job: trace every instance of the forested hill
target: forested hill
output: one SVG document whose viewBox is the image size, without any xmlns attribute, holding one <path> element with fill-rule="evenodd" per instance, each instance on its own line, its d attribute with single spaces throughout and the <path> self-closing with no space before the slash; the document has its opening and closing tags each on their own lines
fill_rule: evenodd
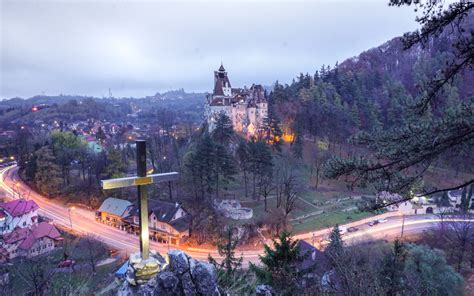
<svg viewBox="0 0 474 296">
<path fill-rule="evenodd" d="M 17 98 L 0 101 L 0 125 L 4 128 L 9 128 L 21 124 L 27 124 L 39 120 L 47 123 L 51 123 L 56 120 L 58 121 L 71 122 L 91 119 L 102 120 L 108 120 L 114 122 L 126 122 L 131 120 L 129 115 L 135 115 L 136 120 L 153 120 L 153 117 L 159 112 L 172 113 L 176 114 L 176 119 L 180 121 L 190 121 L 198 124 L 202 119 L 202 115 L 204 107 L 205 97 L 205 93 L 187 93 L 181 89 L 176 91 L 169 91 L 162 94 L 158 93 L 156 95 L 143 98 L 103 98 L 69 95 L 48 96 L 42 95 L 35 96 L 27 99 Z M 37 110 L 33 112 L 35 105 Z"/>
<path fill-rule="evenodd" d="M 335 66 L 323 66 L 313 74 L 301 74 L 288 85 L 277 82 L 271 96 L 271 107 L 270 114 L 279 117 L 285 127 L 296 133 L 326 138 L 336 141 L 344 141 L 357 130 L 371 130 L 375 128 L 388 128 L 406 121 L 403 110 L 419 96 L 424 85 L 445 67 L 446 63 L 453 57 L 453 50 L 449 46 L 450 33 L 446 32 L 440 36 L 429 40 L 424 47 L 419 46 L 404 50 L 402 38 L 397 37 L 378 47 L 366 51 Z M 472 70 L 467 70 L 455 79 L 453 86 L 447 87 L 442 91 L 438 105 L 433 107 L 427 116 L 435 116 L 460 100 L 472 100 L 474 89 L 474 74 Z"/>
</svg>

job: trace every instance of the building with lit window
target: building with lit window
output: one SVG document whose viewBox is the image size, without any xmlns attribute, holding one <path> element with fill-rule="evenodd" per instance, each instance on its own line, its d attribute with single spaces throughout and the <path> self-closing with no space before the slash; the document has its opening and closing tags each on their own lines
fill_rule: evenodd
<svg viewBox="0 0 474 296">
<path fill-rule="evenodd" d="M 215 127 L 216 120 L 219 113 L 225 113 L 232 121 L 233 127 L 235 131 L 248 136 L 254 135 L 264 128 L 265 119 L 268 115 L 268 103 L 264 87 L 260 85 L 253 85 L 249 88 L 232 88 L 232 87 L 227 73 L 222 64 L 218 70 L 214 72 L 214 88 L 213 93 L 208 95 L 206 104 L 205 115 L 210 133 Z"/>
<path fill-rule="evenodd" d="M 32 200 L 18 199 L 11 201 L 0 203 L 0 235 L 6 234 L 11 232 L 18 228 L 27 228 L 37 223 L 38 221 L 38 216 L 37 212 L 40 207 Z"/>
</svg>

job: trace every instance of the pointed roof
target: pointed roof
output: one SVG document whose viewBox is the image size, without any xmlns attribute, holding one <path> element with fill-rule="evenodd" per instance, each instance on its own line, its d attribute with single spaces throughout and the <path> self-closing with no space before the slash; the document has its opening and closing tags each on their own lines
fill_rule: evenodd
<svg viewBox="0 0 474 296">
<path fill-rule="evenodd" d="M 104 201 L 98 211 L 100 212 L 104 212 L 117 216 L 122 217 L 127 214 L 127 209 L 134 205 L 129 201 L 112 197 L 110 197 L 105 200 Z"/>
<path fill-rule="evenodd" d="M 223 85 L 221 79 L 217 79 L 215 85 L 213 95 L 218 96 L 222 96 L 224 95 L 223 90 Z"/>
<path fill-rule="evenodd" d="M 12 244 L 18 241 L 22 241 L 22 240 L 26 239 L 27 236 L 29 231 L 31 231 L 27 228 L 16 228 L 13 232 L 6 234 L 3 237 L 5 243 L 8 244 Z"/>
<path fill-rule="evenodd" d="M 62 240 L 61 235 L 55 226 L 46 222 L 42 222 L 36 225 L 35 225 L 30 228 L 17 228 L 12 232 L 8 234 L 4 235 L 3 239 L 6 244 L 12 244 L 20 241 L 19 247 L 25 250 L 29 250 L 34 244 L 38 240 L 42 238 L 47 237 L 54 240 Z"/>
<path fill-rule="evenodd" d="M 218 71 L 223 72 L 225 72 L 225 70 L 221 61 L 221 66 L 220 66 Z"/>
<path fill-rule="evenodd" d="M 11 201 L 8 202 L 0 203 L 0 209 L 2 209 L 13 217 L 16 217 L 21 216 L 35 210 L 39 209 L 39 207 L 33 200 L 29 200 L 20 199 Z"/>
<path fill-rule="evenodd" d="M 38 240 L 42 238 L 47 237 L 54 240 L 61 240 L 61 235 L 54 225 L 50 224 L 46 222 L 42 222 L 32 227 L 25 239 L 19 246 L 21 248 L 25 250 L 29 250 L 34 244 Z"/>
</svg>

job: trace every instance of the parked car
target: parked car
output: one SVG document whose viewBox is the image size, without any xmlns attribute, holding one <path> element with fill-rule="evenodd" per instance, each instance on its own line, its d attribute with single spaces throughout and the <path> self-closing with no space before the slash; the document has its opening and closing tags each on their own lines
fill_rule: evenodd
<svg viewBox="0 0 474 296">
<path fill-rule="evenodd" d="M 382 218 L 377 220 L 379 224 L 380 223 L 384 223 L 388 222 L 387 218 Z"/>
<path fill-rule="evenodd" d="M 341 235 L 347 233 L 347 229 L 345 227 L 341 227 L 339 228 L 340 232 Z"/>
<path fill-rule="evenodd" d="M 376 220 L 372 221 L 371 220 L 368 224 L 369 226 L 373 226 L 378 224 L 380 223 Z"/>
<path fill-rule="evenodd" d="M 346 230 L 351 233 L 351 232 L 355 232 L 359 230 L 359 228 L 355 227 L 350 227 Z"/>
<path fill-rule="evenodd" d="M 74 266 L 75 262 L 74 260 L 63 260 L 65 261 L 62 261 L 58 264 L 58 268 L 63 268 L 70 267 Z"/>
</svg>

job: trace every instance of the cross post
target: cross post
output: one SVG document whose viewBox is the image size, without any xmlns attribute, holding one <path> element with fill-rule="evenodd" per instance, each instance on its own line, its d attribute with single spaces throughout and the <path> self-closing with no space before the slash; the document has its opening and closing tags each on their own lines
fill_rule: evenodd
<svg viewBox="0 0 474 296">
<path fill-rule="evenodd" d="M 142 259 L 144 260 L 148 259 L 149 255 L 149 237 L 148 218 L 148 214 L 147 191 L 144 185 L 137 185 L 138 193 L 139 218 L 140 236 L 140 250 Z M 143 140 L 137 140 L 136 145 L 137 153 L 136 151 L 137 173 L 137 177 L 146 177 L 146 142 Z"/>
<path fill-rule="evenodd" d="M 148 206 L 146 185 L 163 182 L 167 182 L 175 180 L 178 178 L 178 172 L 172 172 L 147 175 L 146 165 L 147 167 L 146 154 L 146 140 L 137 140 L 136 145 L 137 155 L 136 153 L 137 172 L 137 176 L 104 180 L 100 181 L 104 190 L 110 189 L 123 188 L 133 186 L 137 186 L 139 215 L 140 241 L 140 252 L 142 260 L 147 260 L 149 257 L 149 239 L 148 216 Z"/>
</svg>

